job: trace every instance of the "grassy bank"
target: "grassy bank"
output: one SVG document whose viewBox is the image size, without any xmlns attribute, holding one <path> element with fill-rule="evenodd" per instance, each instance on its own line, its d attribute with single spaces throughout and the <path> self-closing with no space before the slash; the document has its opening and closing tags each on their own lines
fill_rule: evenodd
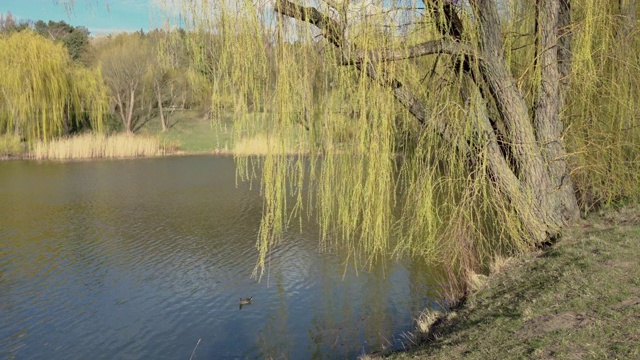
<svg viewBox="0 0 640 360">
<path fill-rule="evenodd" d="M 283 150 L 277 148 L 277 144 L 269 136 L 270 131 L 265 121 L 261 119 L 261 113 L 257 117 L 255 127 L 260 130 L 257 135 L 234 139 L 232 127 L 233 118 L 230 114 L 214 121 L 205 118 L 202 113 L 195 111 L 177 111 L 169 115 L 170 128 L 165 133 L 161 131 L 159 120 L 155 118 L 146 123 L 139 132 L 143 134 L 158 136 L 161 143 L 169 152 L 188 153 L 205 153 L 251 155 L 263 155 L 270 151 L 283 151 L 287 153 L 296 153 L 307 148 L 304 142 L 295 137 L 293 130 L 287 139 L 291 147 Z"/>
<path fill-rule="evenodd" d="M 480 289 L 470 295 L 461 308 L 446 315 L 431 328 L 429 335 L 422 335 L 421 344 L 408 352 L 393 354 L 392 359 L 514 359 L 527 358 L 546 359 L 550 358 L 575 359 L 635 359 L 640 357 L 640 208 L 625 208 L 592 215 L 580 224 L 569 229 L 564 237 L 550 249 L 515 260 L 497 274 L 492 275 Z"/>
<path fill-rule="evenodd" d="M 167 113 L 170 126 L 167 132 L 162 132 L 159 119 L 154 117 L 142 126 L 138 133 L 151 136 L 157 136 L 162 145 L 169 150 L 185 153 L 222 153 L 227 152 L 233 147 L 230 122 L 222 121 L 213 123 L 200 112 L 187 110 L 189 111 L 176 111 Z"/>
</svg>

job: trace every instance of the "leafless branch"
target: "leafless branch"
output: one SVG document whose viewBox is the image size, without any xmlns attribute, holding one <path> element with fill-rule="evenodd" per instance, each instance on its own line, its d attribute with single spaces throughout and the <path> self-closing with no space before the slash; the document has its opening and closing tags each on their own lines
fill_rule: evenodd
<svg viewBox="0 0 640 360">
<path fill-rule="evenodd" d="M 455 41 L 439 40 L 431 40 L 407 48 L 391 49 L 385 49 L 366 51 L 360 51 L 347 63 L 352 65 L 361 63 L 366 59 L 373 62 L 394 61 L 407 59 L 435 54 L 441 54 L 474 56 L 473 50 L 464 44 Z"/>
<path fill-rule="evenodd" d="M 340 24 L 335 20 L 324 14 L 314 7 L 306 7 L 299 5 L 287 0 L 277 0 L 275 10 L 283 15 L 303 21 L 307 22 L 319 28 L 323 32 L 323 36 L 335 46 L 342 47 L 343 43 L 343 37 Z"/>
</svg>

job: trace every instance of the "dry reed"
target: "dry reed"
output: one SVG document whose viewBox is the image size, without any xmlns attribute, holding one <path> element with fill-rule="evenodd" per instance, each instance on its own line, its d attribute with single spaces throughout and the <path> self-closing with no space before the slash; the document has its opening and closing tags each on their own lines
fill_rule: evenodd
<svg viewBox="0 0 640 360">
<path fill-rule="evenodd" d="M 36 159 L 50 159 L 54 160 L 73 159 L 112 158 L 137 157 L 144 157 L 164 155 L 164 151 L 156 137 L 135 136 L 120 134 L 108 136 L 102 135 L 86 134 L 83 135 L 58 139 L 54 141 L 46 142 L 41 141 L 34 144 L 29 154 L 29 158 Z"/>
<path fill-rule="evenodd" d="M 432 326 L 436 321 L 442 317 L 443 313 L 439 311 L 426 308 L 420 314 L 416 320 L 417 328 L 420 332 L 424 334 L 428 334 Z"/>
</svg>

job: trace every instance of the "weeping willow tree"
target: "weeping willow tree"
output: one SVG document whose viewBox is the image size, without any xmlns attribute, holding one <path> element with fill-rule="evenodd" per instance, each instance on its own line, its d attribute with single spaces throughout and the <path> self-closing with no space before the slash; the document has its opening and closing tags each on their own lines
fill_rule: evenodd
<svg viewBox="0 0 640 360">
<path fill-rule="evenodd" d="M 260 255 L 255 274 L 261 274 L 270 251 L 282 241 L 285 230 L 312 212 L 321 227 L 321 248 L 345 250 L 355 267 L 372 263 L 389 254 L 422 256 L 451 268 L 450 274 L 481 267 L 494 253 L 511 253 L 550 242 L 561 234 L 562 228 L 579 217 L 581 208 L 623 199 L 637 199 L 640 137 L 638 98 L 639 37 L 635 24 L 635 1 L 589 0 L 571 4 L 570 0 L 499 0 L 270 1 L 178 0 L 188 25 L 200 36 L 204 33 L 219 37 L 218 55 L 210 63 L 218 75 L 213 98 L 233 95 L 236 138 L 265 129 L 255 124 L 267 120 L 271 153 L 257 158 L 238 157 L 238 173 L 251 178 L 257 163 L 261 168 L 261 187 L 265 203 L 257 247 Z M 291 157 L 287 150 L 303 140 L 310 148 Z M 303 188 L 312 190 L 304 197 Z"/>
<path fill-rule="evenodd" d="M 605 204 L 615 204 L 623 200 L 639 200 L 640 173 L 638 169 L 640 134 L 640 38 L 637 25 L 638 0 L 620 0 L 615 2 L 597 1 L 591 0 L 583 7 L 574 10 L 577 17 L 585 20 L 573 26 L 577 28 L 573 37 L 573 58 L 566 105 L 564 109 L 568 134 L 565 138 L 566 145 L 575 155 L 571 157 L 572 173 L 580 202 L 588 208 Z"/>
<path fill-rule="evenodd" d="M 29 30 L 25 30 L 0 37 L 0 132 L 14 134 L 31 142 L 38 140 L 46 141 L 60 135 L 85 122 L 93 129 L 101 132 L 103 116 L 106 110 L 106 95 L 99 70 L 84 68 L 73 64 L 63 44 L 57 44 Z"/>
</svg>

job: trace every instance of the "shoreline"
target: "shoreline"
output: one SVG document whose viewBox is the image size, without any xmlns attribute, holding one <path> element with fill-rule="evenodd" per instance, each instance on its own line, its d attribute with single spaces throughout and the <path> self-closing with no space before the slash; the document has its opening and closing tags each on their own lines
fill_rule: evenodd
<svg viewBox="0 0 640 360">
<path fill-rule="evenodd" d="M 449 311 L 435 321 L 427 333 L 416 333 L 415 345 L 404 351 L 366 355 L 362 358 L 418 359 L 429 358 L 441 359 L 578 358 L 640 358 L 640 207 L 636 206 L 594 212 L 578 223 L 570 226 L 560 240 L 545 250 L 525 254 L 513 260 L 501 270 L 489 276 L 483 286 L 467 296 L 463 305 Z"/>
<path fill-rule="evenodd" d="M 130 156 L 115 156 L 89 157 L 73 158 L 51 159 L 39 159 L 28 156 L 0 156 L 0 161 L 56 161 L 60 162 L 69 161 L 75 161 L 106 160 L 123 160 L 146 159 L 166 157 L 189 156 L 207 155 L 220 156 L 234 156 L 233 151 L 223 150 L 213 150 L 209 151 L 175 151 L 154 155 Z"/>
</svg>

